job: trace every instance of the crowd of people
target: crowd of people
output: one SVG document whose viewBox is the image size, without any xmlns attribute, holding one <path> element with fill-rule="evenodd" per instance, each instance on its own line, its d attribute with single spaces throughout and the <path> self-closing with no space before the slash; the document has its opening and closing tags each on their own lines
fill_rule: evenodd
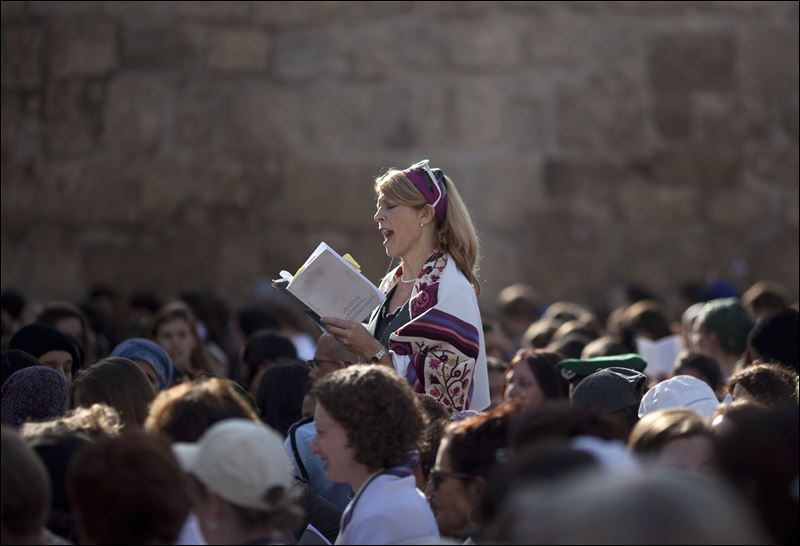
<svg viewBox="0 0 800 546">
<path fill-rule="evenodd" d="M 532 287 L 514 284 L 498 294 L 496 316 L 480 315 L 476 233 L 452 180 L 424 161 L 403 170 L 390 170 L 375 181 L 376 221 L 387 255 L 401 262 L 379 283 L 386 300 L 362 324 L 323 316 L 324 332 L 278 291 L 261 291 L 236 310 L 209 293 L 187 292 L 166 303 L 144 291 L 125 299 L 111 288 L 94 289 L 82 303 L 32 303 L 11 289 L 2 294 L 2 543 L 156 544 L 715 543 L 794 544 L 798 538 L 798 344 L 798 309 L 778 284 L 760 281 L 739 295 L 733 288 L 695 291 L 676 317 L 654 295 L 633 286 L 606 316 L 572 301 L 543 304 Z"/>
</svg>

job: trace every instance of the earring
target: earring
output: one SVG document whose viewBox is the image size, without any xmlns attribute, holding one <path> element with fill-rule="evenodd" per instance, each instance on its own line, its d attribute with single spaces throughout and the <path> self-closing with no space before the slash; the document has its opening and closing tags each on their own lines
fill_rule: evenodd
<svg viewBox="0 0 800 546">
<path fill-rule="evenodd" d="M 423 228 L 424 226 L 423 222 L 422 224 L 421 222 L 419 225 L 420 228 Z"/>
</svg>

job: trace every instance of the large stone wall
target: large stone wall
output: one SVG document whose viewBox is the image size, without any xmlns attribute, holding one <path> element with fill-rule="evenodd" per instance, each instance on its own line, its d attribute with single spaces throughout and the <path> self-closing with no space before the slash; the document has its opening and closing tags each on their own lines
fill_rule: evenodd
<svg viewBox="0 0 800 546">
<path fill-rule="evenodd" d="M 572 298 L 597 304 L 614 282 L 636 281 L 668 295 L 682 282 L 723 274 L 743 286 L 763 277 L 781 281 L 798 297 L 798 3 L 787 2 L 2 2 L 2 283 L 36 298 L 79 297 L 91 283 L 110 283 L 124 290 L 152 286 L 166 296 L 182 288 L 211 287 L 236 302 L 257 277 L 297 266 L 321 239 L 361 260 L 367 274 L 377 280 L 389 265 L 373 223 L 372 178 L 389 166 L 401 167 L 428 156 L 457 182 L 482 237 L 484 303 L 488 308 L 501 286 L 517 281 L 531 282 L 547 299 Z"/>
</svg>

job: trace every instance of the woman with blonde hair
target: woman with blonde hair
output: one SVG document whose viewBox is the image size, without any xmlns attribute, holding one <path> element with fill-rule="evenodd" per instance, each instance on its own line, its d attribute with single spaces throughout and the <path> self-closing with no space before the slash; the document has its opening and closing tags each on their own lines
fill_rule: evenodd
<svg viewBox="0 0 800 546">
<path fill-rule="evenodd" d="M 430 167 L 427 159 L 404 170 L 390 169 L 375 181 L 377 210 L 373 218 L 383 238 L 383 243 L 387 256 L 400 259 L 400 265 L 386 275 L 379 286 L 387 298 L 371 315 L 367 330 L 360 324 L 330 317 L 323 318 L 328 331 L 347 347 L 370 361 L 391 367 L 409 383 L 416 392 L 427 394 L 440 401 L 451 411 L 470 409 L 481 410 L 489 406 L 490 400 L 484 340 L 477 298 L 480 288 L 477 276 L 479 251 L 477 237 L 468 211 L 451 179 L 445 176 L 441 169 Z"/>
</svg>

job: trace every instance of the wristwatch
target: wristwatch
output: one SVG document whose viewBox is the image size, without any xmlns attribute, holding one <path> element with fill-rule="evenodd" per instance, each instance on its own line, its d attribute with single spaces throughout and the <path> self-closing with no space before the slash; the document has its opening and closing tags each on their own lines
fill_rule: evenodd
<svg viewBox="0 0 800 546">
<path fill-rule="evenodd" d="M 381 346 L 381 348 L 374 354 L 370 360 L 374 363 L 379 363 L 387 353 L 388 351 L 386 347 L 385 346 Z"/>
</svg>

